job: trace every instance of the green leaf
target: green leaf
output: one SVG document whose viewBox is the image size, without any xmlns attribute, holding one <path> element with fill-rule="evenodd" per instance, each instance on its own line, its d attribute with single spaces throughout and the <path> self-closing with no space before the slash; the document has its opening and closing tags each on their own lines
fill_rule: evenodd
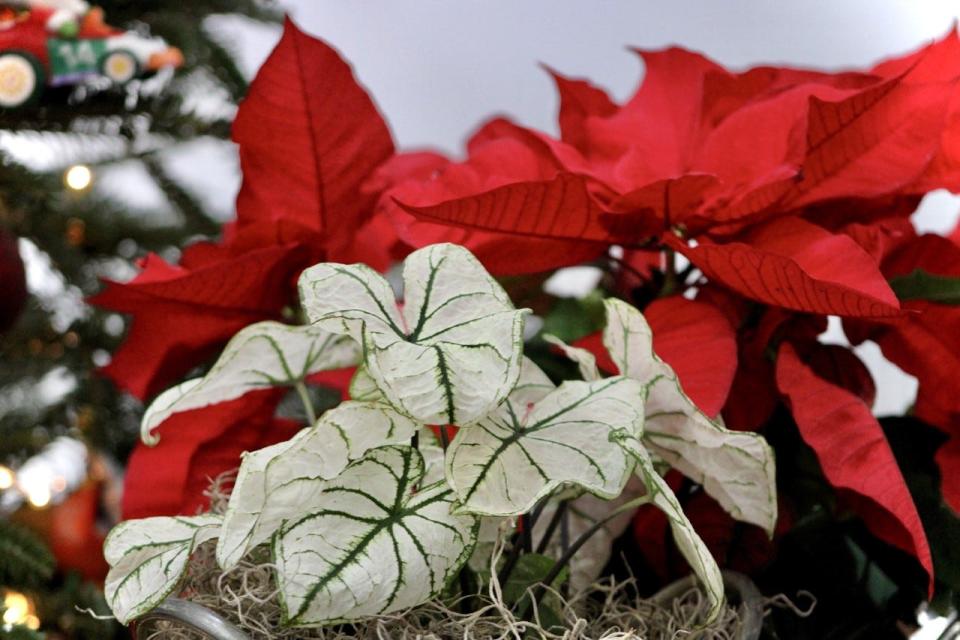
<svg viewBox="0 0 960 640">
<path fill-rule="evenodd" d="M 723 580 L 718 565 L 684 513 L 680 504 L 670 487 L 654 468 L 651 457 L 641 442 L 635 435 L 625 431 L 614 434 L 614 438 L 635 461 L 637 474 L 645 484 L 651 503 L 658 507 L 668 518 L 674 540 L 678 548 L 702 583 L 710 604 L 710 608 L 706 622 L 712 622 L 720 614 L 724 601 L 724 593 Z"/>
<path fill-rule="evenodd" d="M 566 298 L 558 299 L 549 313 L 545 316 L 543 329 L 545 333 L 552 334 L 565 341 L 573 341 L 590 334 L 601 329 L 603 325 L 604 310 L 603 305 L 603 294 L 599 291 L 594 291 L 582 299 Z"/>
<path fill-rule="evenodd" d="M 310 503 L 324 490 L 325 482 L 338 476 L 352 460 L 360 459 L 369 449 L 390 444 L 408 443 L 420 426 L 385 403 L 365 403 L 350 401 L 324 413 L 313 427 L 302 430 L 289 441 L 270 446 L 244 455 L 227 508 L 217 550 L 217 561 L 225 570 L 234 567 L 248 551 L 268 540 L 286 520 L 297 519 L 303 515 L 304 505 Z"/>
<path fill-rule="evenodd" d="M 391 446 L 371 450 L 364 458 L 351 464 L 311 502 L 302 506 L 302 516 L 285 524 L 274 540 L 274 554 L 285 624 L 301 626 L 355 620 L 367 616 L 389 613 L 419 604 L 440 593 L 470 556 L 479 527 L 478 517 L 451 514 L 453 494 L 442 482 L 420 488 L 425 466 L 421 456 L 413 447 Z"/>
<path fill-rule="evenodd" d="M 632 466 L 620 447 L 610 441 L 609 434 L 617 428 L 639 433 L 643 426 L 642 385 L 621 376 L 593 382 L 566 382 L 554 391 L 548 377 L 526 358 L 517 388 L 495 412 L 474 424 L 462 426 L 447 451 L 446 477 L 462 504 L 461 511 L 485 515 L 514 515 L 527 512 L 537 501 L 564 484 L 573 484 L 605 498 L 617 497 L 629 476 Z"/>
<path fill-rule="evenodd" d="M 541 583 L 547 576 L 555 563 L 555 559 L 536 553 L 528 553 L 521 555 L 507 581 L 502 587 L 503 600 L 508 604 L 515 605 L 523 598 L 529 588 Z M 569 568 L 565 567 L 549 586 L 558 588 L 569 578 Z"/>
<path fill-rule="evenodd" d="M 764 438 L 752 433 L 730 431 L 706 416 L 684 392 L 674 371 L 653 352 L 651 328 L 637 309 L 620 300 L 608 299 L 605 303 L 607 307 L 607 325 L 604 331 L 604 344 L 622 374 L 643 383 L 646 388 L 646 421 L 642 441 L 653 453 L 698 483 L 733 517 L 762 527 L 772 535 L 777 515 L 774 453 Z"/>
<path fill-rule="evenodd" d="M 932 274 L 922 269 L 916 269 L 906 275 L 890 278 L 889 285 L 899 300 L 925 300 L 945 304 L 960 304 L 960 277 Z"/>
<path fill-rule="evenodd" d="M 435 244 L 408 255 L 404 265 L 404 306 L 399 311 L 388 281 L 366 266 L 325 263 L 308 268 L 300 277 L 299 288 L 303 307 L 313 325 L 335 333 L 349 335 L 364 345 L 366 371 L 389 402 L 399 410 L 426 424 L 464 424 L 477 420 L 495 408 L 513 388 L 519 375 L 525 310 L 516 310 L 501 287 L 466 249 L 450 244 Z"/>
<path fill-rule="evenodd" d="M 186 567 L 190 556 L 200 544 L 217 536 L 220 530 L 221 516 L 207 514 L 193 517 L 154 517 L 123 522 L 112 529 L 104 544 L 104 556 L 111 568 L 105 580 L 104 590 L 109 606 L 119 621 L 125 624 L 154 608 L 174 590 Z"/>
<path fill-rule="evenodd" d="M 292 326 L 266 320 L 246 327 L 233 337 L 209 372 L 201 378 L 186 381 L 160 394 L 147 409 L 141 423 L 141 436 L 145 443 L 154 444 L 160 439 L 151 432 L 173 414 L 237 398 L 252 390 L 269 387 L 297 385 L 312 373 L 355 365 L 360 360 L 359 345 L 349 338 L 332 334 L 313 326 Z"/>
</svg>

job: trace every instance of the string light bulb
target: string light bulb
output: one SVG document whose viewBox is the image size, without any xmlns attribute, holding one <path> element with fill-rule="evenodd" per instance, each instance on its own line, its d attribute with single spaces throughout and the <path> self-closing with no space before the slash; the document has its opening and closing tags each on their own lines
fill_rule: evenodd
<svg viewBox="0 0 960 640">
<path fill-rule="evenodd" d="M 11 488 L 15 482 L 15 476 L 13 471 L 6 466 L 0 465 L 0 490 L 5 490 Z"/>
<path fill-rule="evenodd" d="M 91 185 L 93 181 L 93 172 L 88 166 L 81 164 L 77 164 L 69 167 L 64 174 L 64 183 L 71 191 L 81 192 L 87 190 Z"/>
<path fill-rule="evenodd" d="M 50 485 L 37 478 L 36 481 L 25 483 L 21 482 L 21 489 L 28 501 L 33 507 L 38 508 L 46 507 L 50 503 L 52 496 Z"/>
<path fill-rule="evenodd" d="M 3 605 L 3 621 L 5 629 L 8 630 L 15 625 L 22 625 L 34 630 L 38 629 L 40 625 L 39 618 L 36 616 L 33 604 L 24 594 L 14 591 L 7 591 L 4 596 Z"/>
</svg>

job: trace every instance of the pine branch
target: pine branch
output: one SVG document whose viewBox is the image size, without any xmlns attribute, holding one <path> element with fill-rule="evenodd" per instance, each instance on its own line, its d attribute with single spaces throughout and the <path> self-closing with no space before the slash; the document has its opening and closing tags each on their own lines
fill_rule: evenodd
<svg viewBox="0 0 960 640">
<path fill-rule="evenodd" d="M 55 565 L 54 557 L 38 537 L 28 530 L 20 526 L 4 520 L 0 520 L 0 583 L 15 589 L 36 587 L 52 577 Z"/>
<path fill-rule="evenodd" d="M 211 70 L 229 92 L 234 102 L 239 102 L 246 95 L 249 85 L 246 78 L 235 62 L 236 56 L 224 45 L 219 42 L 205 30 L 201 29 L 200 36 L 206 48 Z"/>
<path fill-rule="evenodd" d="M 184 231 L 212 236 L 219 234 L 219 223 L 209 217 L 202 206 L 193 195 L 187 191 L 172 178 L 155 155 L 150 155 L 142 159 L 147 170 L 184 218 L 185 222 Z"/>
</svg>

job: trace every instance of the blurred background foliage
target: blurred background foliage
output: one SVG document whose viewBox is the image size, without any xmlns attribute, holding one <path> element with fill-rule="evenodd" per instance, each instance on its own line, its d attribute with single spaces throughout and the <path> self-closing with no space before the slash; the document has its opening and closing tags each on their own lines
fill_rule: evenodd
<svg viewBox="0 0 960 640">
<path fill-rule="evenodd" d="M 46 90 L 37 105 L 0 113 L 0 491 L 0 529 L 0 604 L 6 624 L 36 616 L 48 637 L 111 638 L 122 631 L 114 622 L 95 620 L 76 609 L 88 607 L 103 614 L 107 610 L 95 585 L 103 566 L 80 560 L 83 555 L 98 557 L 103 535 L 118 514 L 119 467 L 135 442 L 142 405 L 94 371 L 105 364 L 127 330 L 124 317 L 85 305 L 83 299 L 99 291 L 101 278 L 124 280 L 133 275 L 137 258 L 154 251 L 174 262 L 181 247 L 196 239 L 214 236 L 230 210 L 213 206 L 204 191 L 175 168 L 180 153 L 227 146 L 236 105 L 246 91 L 249 78 L 235 50 L 229 26 L 248 24 L 277 28 L 283 13 L 270 2 L 254 0 L 104 0 L 99 2 L 110 25 L 162 37 L 184 52 L 183 68 L 118 87 L 92 83 Z M 130 208 L 121 189 L 151 190 L 154 210 Z M 0 637 L 35 638 L 28 627 L 6 625 Z M 31 459 L 46 463 L 49 471 L 24 478 L 24 463 Z M 121 190 L 99 188 L 100 177 L 112 173 Z M 65 437 L 83 446 L 62 446 Z M 27 486 L 28 481 L 52 487 Z"/>
</svg>

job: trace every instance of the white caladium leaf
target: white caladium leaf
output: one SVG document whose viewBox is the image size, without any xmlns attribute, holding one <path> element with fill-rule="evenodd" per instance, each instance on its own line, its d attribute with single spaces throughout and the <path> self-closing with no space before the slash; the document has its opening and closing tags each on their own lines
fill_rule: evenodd
<svg viewBox="0 0 960 640">
<path fill-rule="evenodd" d="M 367 371 L 365 367 L 361 366 L 357 369 L 350 383 L 348 391 L 351 399 L 358 401 L 381 402 L 386 402 L 386 398 Z"/>
<path fill-rule="evenodd" d="M 570 346 L 555 336 L 548 334 L 543 334 L 544 341 L 557 347 L 563 352 L 566 357 L 577 364 L 582 378 L 587 381 L 592 381 L 600 379 L 602 377 L 596 363 L 596 357 L 586 349 Z"/>
<path fill-rule="evenodd" d="M 704 487 L 705 491 L 735 518 L 760 526 L 772 534 L 777 515 L 774 454 L 765 439 L 758 434 L 728 430 L 702 413 L 683 391 L 674 371 L 653 352 L 651 329 L 639 311 L 623 301 L 609 298 L 606 302 L 607 323 L 603 335 L 604 343 L 621 374 L 640 381 L 646 386 L 647 400 L 643 441 L 650 451 Z"/>
<path fill-rule="evenodd" d="M 486 515 L 514 515 L 526 512 L 541 498 L 568 482 L 603 497 L 612 498 L 619 494 L 633 466 L 619 446 L 608 439 L 614 429 L 626 429 L 639 433 L 643 424 L 642 384 L 622 376 L 591 382 L 567 382 L 544 397 L 543 392 L 551 386 L 549 380 L 532 362 L 525 360 L 522 374 L 516 389 L 496 411 L 476 423 L 461 428 L 447 451 L 446 476 L 462 504 L 461 511 Z"/>
<path fill-rule="evenodd" d="M 477 420 L 495 408 L 513 388 L 519 375 L 525 310 L 516 310 L 501 287 L 467 249 L 449 244 L 438 244 L 416 251 L 406 259 L 403 272 L 405 302 L 401 313 L 387 281 L 366 266 L 325 263 L 308 268 L 300 277 L 299 286 L 303 307 L 313 325 L 329 331 L 349 335 L 364 345 L 366 371 L 392 405 L 416 419 L 427 424 L 464 424 Z"/>
<path fill-rule="evenodd" d="M 145 412 L 141 425 L 142 440 L 149 444 L 156 444 L 158 438 L 151 432 L 172 414 L 238 398 L 251 390 L 280 386 L 292 386 L 301 382 L 311 373 L 356 365 L 360 359 L 359 345 L 348 337 L 329 333 L 315 326 L 293 326 L 271 321 L 264 321 L 246 327 L 231 339 L 214 365 L 205 376 L 178 385 L 158 396 Z"/>
<path fill-rule="evenodd" d="M 343 621 L 392 612 L 424 602 L 439 593 L 470 556 L 479 527 L 479 517 L 452 514 L 453 494 L 443 482 L 420 487 L 425 465 L 419 453 L 411 447 L 390 446 L 371 450 L 364 458 L 351 464 L 310 503 L 302 506 L 302 516 L 285 524 L 274 540 L 274 553 L 285 623 L 293 625 L 312 625 Z"/>
<path fill-rule="evenodd" d="M 303 506 L 324 490 L 325 481 L 337 477 L 352 460 L 359 459 L 370 449 L 384 445 L 409 443 L 420 426 L 385 403 L 367 403 L 350 401 L 324 413 L 313 427 L 302 430 L 289 441 L 244 454 L 224 518 L 223 531 L 218 542 L 217 559 L 222 568 L 230 569 L 250 550 L 268 540 L 286 520 L 300 518 L 303 514 Z"/>
<path fill-rule="evenodd" d="M 706 622 L 712 622 L 720 614 L 724 601 L 724 590 L 722 576 L 718 565 L 684 513 L 680 504 L 672 490 L 663 478 L 658 474 L 646 449 L 637 437 L 629 432 L 622 431 L 614 434 L 614 439 L 635 459 L 637 474 L 645 484 L 651 504 L 655 505 L 667 516 L 676 545 L 701 582 L 710 604 Z"/>
<path fill-rule="evenodd" d="M 667 463 L 698 483 L 735 519 L 761 526 L 772 535 L 777 516 L 774 455 L 768 443 L 758 434 L 727 430 L 703 414 L 683 392 L 676 378 L 657 378 L 650 386 L 647 405 L 647 423 L 644 435 L 644 444 Z"/>
<path fill-rule="evenodd" d="M 113 613 L 120 622 L 125 624 L 151 610 L 169 595 L 176 587 L 187 565 L 189 557 L 200 544 L 217 536 L 220 530 L 221 516 L 207 514 L 193 517 L 154 517 L 123 522 L 112 529 L 104 544 L 104 555 L 110 567 L 104 586 L 106 599 Z"/>
</svg>

